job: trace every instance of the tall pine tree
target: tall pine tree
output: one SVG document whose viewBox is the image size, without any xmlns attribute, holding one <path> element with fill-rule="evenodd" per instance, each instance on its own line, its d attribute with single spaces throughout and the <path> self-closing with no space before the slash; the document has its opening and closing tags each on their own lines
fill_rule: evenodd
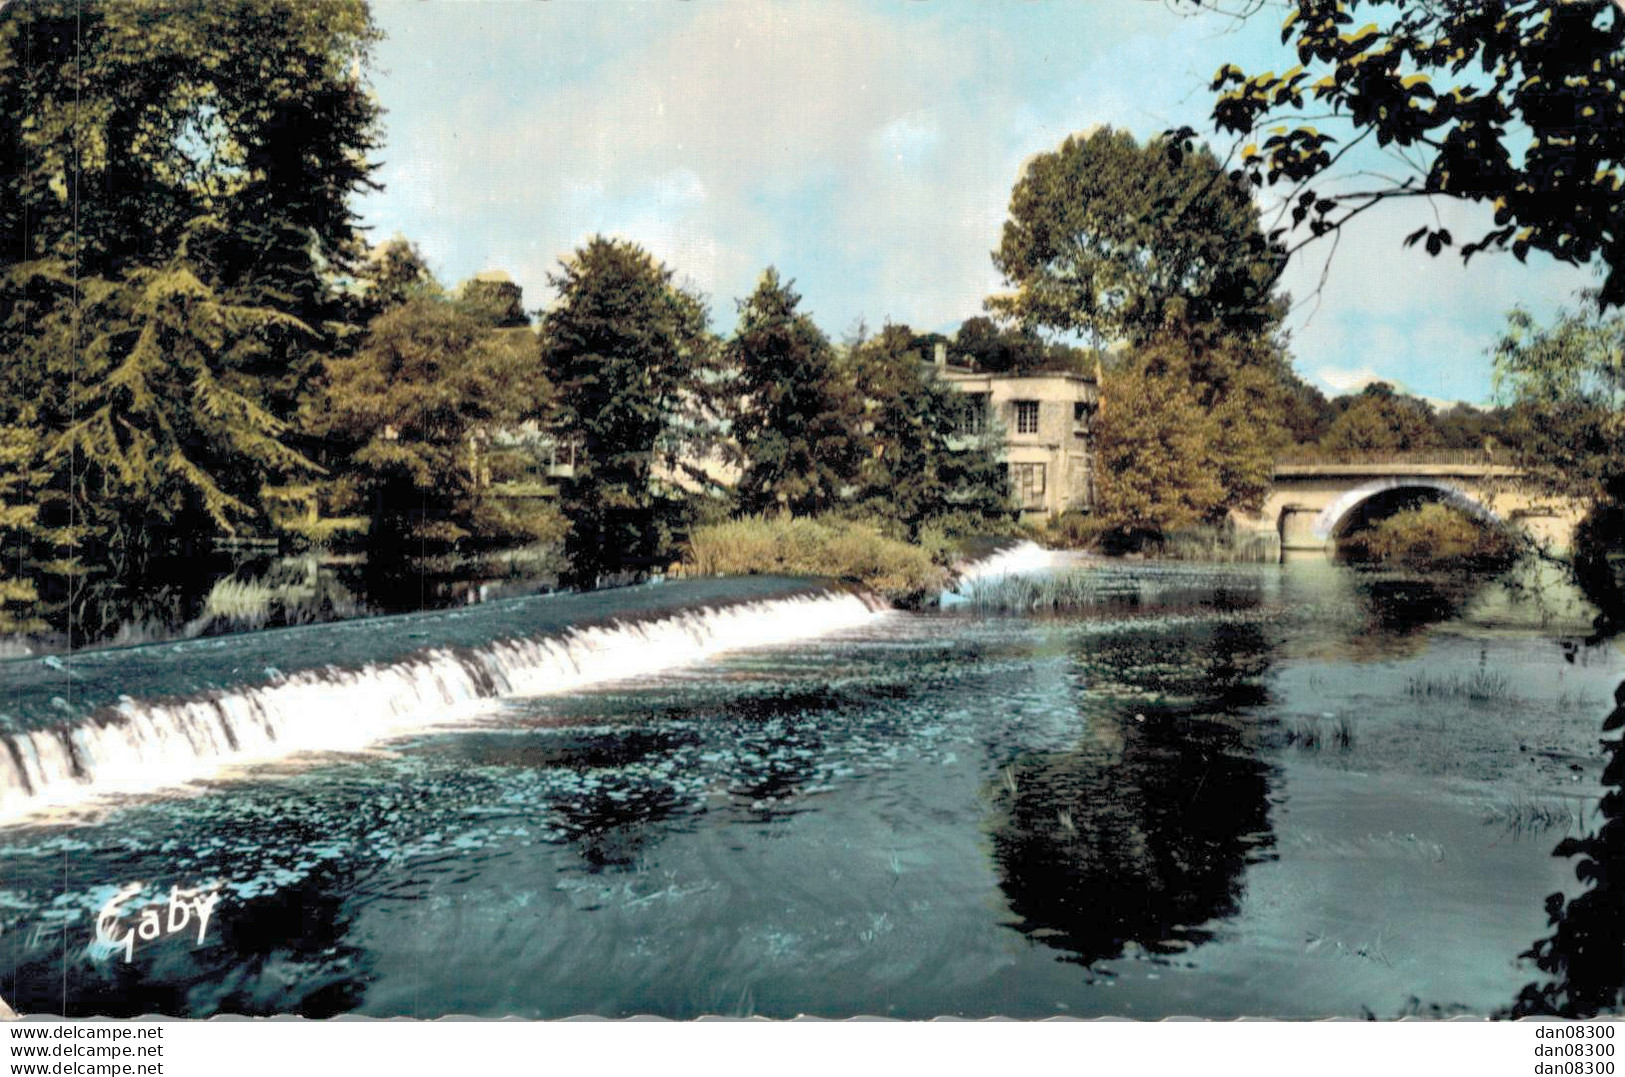
<svg viewBox="0 0 1625 1077">
<path fill-rule="evenodd" d="M 0 427 L 16 432 L 7 459 L 32 446 L 2 499 L 46 539 L 26 575 L 77 641 L 98 628 L 82 621 L 98 580 L 137 596 L 146 588 L 139 576 L 156 557 L 206 549 L 218 535 L 264 526 L 262 487 L 311 470 L 307 450 L 287 424 L 309 376 L 336 341 L 330 323 L 346 315 L 337 280 L 353 269 L 361 247 L 349 196 L 369 185 L 380 110 L 364 79 L 368 54 L 378 35 L 364 0 L 235 0 L 230 4 L 43 0 L 8 6 L 0 17 L 0 111 L 25 120 L 0 126 L 0 277 Z M 18 542 L 7 536 L 1 549 L 9 566 Z"/>
<path fill-rule="evenodd" d="M 686 435 L 683 418 L 698 397 L 710 390 L 700 380 L 714 346 L 706 331 L 706 317 L 702 300 L 674 285 L 672 272 L 635 243 L 599 236 L 566 258 L 551 279 L 559 300 L 543 321 L 546 363 L 557 392 L 556 422 L 560 433 L 578 446 L 577 469 L 566 485 L 563 504 L 571 529 L 567 544 L 571 581 L 588 587 L 606 573 L 645 568 L 668 555 L 683 514 L 681 498 L 654 483 L 655 462 Z"/>
<path fill-rule="evenodd" d="M 227 302 L 179 258 L 161 269 L 137 269 L 118 282 L 94 281 L 78 310 L 77 367 L 69 390 L 67 423 L 48 443 L 46 460 L 68 471 L 76 512 L 89 528 L 85 557 L 125 578 L 140 574 L 155 553 L 173 552 L 173 542 L 199 553 L 214 533 L 230 535 L 263 521 L 260 496 L 263 486 L 319 469 L 288 444 L 290 426 L 266 408 L 266 386 L 252 369 L 280 337 L 310 333 L 298 320 L 270 309 Z M 162 549 L 166 534 L 172 539 L 171 550 Z M 54 339 L 73 327 L 60 325 Z"/>
<path fill-rule="evenodd" d="M 797 516 L 821 513 L 834 507 L 855 481 L 864 456 L 860 430 L 862 406 L 853 386 L 841 375 L 830 342 L 807 315 L 797 310 L 801 297 L 771 267 L 765 271 L 753 295 L 739 303 L 740 324 L 727 349 L 727 368 L 733 372 L 731 430 L 743 458 L 743 474 L 735 492 L 742 510 L 753 513 L 784 508 Z"/>
</svg>

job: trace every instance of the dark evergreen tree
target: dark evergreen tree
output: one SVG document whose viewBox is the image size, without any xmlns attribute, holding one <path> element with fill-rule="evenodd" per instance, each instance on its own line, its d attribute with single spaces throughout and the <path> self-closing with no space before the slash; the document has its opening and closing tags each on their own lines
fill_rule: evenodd
<svg viewBox="0 0 1625 1077">
<path fill-rule="evenodd" d="M 900 524 L 911 536 L 934 517 L 955 513 L 975 514 L 992 520 L 1009 514 L 1009 493 L 997 455 L 995 435 L 970 413 L 980 403 L 939 380 L 916 346 L 917 337 L 905 326 L 888 325 L 877 338 L 856 346 L 850 358 L 852 376 L 866 398 L 869 449 L 855 502 L 865 513 Z"/>
<path fill-rule="evenodd" d="M 673 283 L 673 273 L 637 244 L 597 236 L 565 259 L 551 280 L 559 300 L 543 321 L 546 363 L 557 392 L 556 424 L 560 433 L 578 446 L 577 468 L 564 493 L 564 508 L 571 528 L 567 546 L 573 583 L 589 586 L 605 573 L 646 568 L 666 558 L 684 515 L 683 497 L 655 482 L 656 464 L 692 432 L 687 421 L 697 398 L 711 391 L 701 376 L 712 364 L 703 302 Z"/>
<path fill-rule="evenodd" d="M 739 303 L 739 326 L 726 351 L 726 368 L 732 372 L 730 429 L 742 455 L 743 475 L 737 487 L 739 506 L 748 513 L 784 508 L 796 515 L 820 514 L 834 507 L 855 481 L 863 452 L 860 428 L 861 402 L 838 368 L 830 342 L 806 314 L 797 311 L 800 299 L 789 282 L 782 282 L 774 268 L 767 269 L 753 294 Z"/>
</svg>

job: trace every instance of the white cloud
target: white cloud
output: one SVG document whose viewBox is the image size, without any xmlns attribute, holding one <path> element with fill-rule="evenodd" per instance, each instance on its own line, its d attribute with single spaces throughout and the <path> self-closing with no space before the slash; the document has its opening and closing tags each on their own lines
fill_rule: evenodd
<svg viewBox="0 0 1625 1077">
<path fill-rule="evenodd" d="M 1389 379 L 1370 368 L 1348 369 L 1333 367 L 1321 367 L 1313 371 L 1314 377 L 1326 387 L 1339 394 L 1356 393 L 1373 384 L 1386 381 L 1393 384 Z M 1395 385 L 1395 389 L 1403 389 L 1403 385 Z"/>
</svg>

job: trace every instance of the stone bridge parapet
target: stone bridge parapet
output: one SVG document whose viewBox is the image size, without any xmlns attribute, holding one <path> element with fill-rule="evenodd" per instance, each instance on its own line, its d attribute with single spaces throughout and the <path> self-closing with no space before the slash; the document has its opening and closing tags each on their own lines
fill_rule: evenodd
<svg viewBox="0 0 1625 1077">
<path fill-rule="evenodd" d="M 1373 497 L 1412 489 L 1425 497 L 1450 503 L 1490 525 L 1517 529 L 1555 550 L 1566 550 L 1583 510 L 1575 500 L 1556 497 L 1537 487 L 1511 461 L 1484 452 L 1445 450 L 1403 454 L 1387 453 L 1281 459 L 1275 467 L 1272 485 L 1258 514 L 1236 514 L 1235 523 L 1242 532 L 1278 535 L 1283 551 L 1331 549 L 1361 514 L 1359 509 Z"/>
</svg>

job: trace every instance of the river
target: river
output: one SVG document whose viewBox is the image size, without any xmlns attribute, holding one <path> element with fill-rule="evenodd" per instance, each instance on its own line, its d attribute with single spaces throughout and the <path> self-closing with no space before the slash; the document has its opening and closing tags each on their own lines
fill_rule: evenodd
<svg viewBox="0 0 1625 1077">
<path fill-rule="evenodd" d="M 13 755 L 12 816 L 0 829 L 0 994 L 22 1012 L 417 1016 L 727 1015 L 1352 1017 L 1497 1013 L 1541 975 L 1518 956 L 1548 932 L 1546 895 L 1578 889 L 1556 842 L 1593 826 L 1601 766 L 1596 734 L 1625 666 L 1618 649 L 1586 646 L 1496 590 L 1376 576 L 1321 562 L 1275 566 L 1116 564 L 1096 568 L 1095 598 L 1061 614 L 897 613 L 772 582 L 667 585 L 604 599 L 523 599 L 458 610 L 80 655 L 64 671 L 35 659 L 0 664 L 0 711 Z M 454 643 L 464 670 L 483 640 L 558 628 L 579 602 L 610 601 L 599 621 L 648 603 L 669 610 L 739 601 L 727 632 L 710 627 L 718 612 L 653 626 L 600 669 L 569 658 L 570 688 L 539 695 L 508 658 L 476 676 L 412 659 L 436 689 L 405 697 L 314 692 L 265 701 L 324 661 L 383 678 L 415 647 Z M 233 676 L 260 691 L 232 720 L 268 729 L 267 743 L 202 744 L 196 718 L 141 741 L 140 774 L 161 758 L 182 760 L 144 788 L 130 785 L 99 737 L 147 710 L 173 716 L 187 692 L 220 694 Z M 170 887 L 217 894 L 200 943 L 197 914 L 132 937 L 141 907 L 174 919 Z M 55 778 L 43 747 L 55 724 L 73 728 Z M 122 948 L 94 942 L 97 914 L 112 902 Z"/>
</svg>

